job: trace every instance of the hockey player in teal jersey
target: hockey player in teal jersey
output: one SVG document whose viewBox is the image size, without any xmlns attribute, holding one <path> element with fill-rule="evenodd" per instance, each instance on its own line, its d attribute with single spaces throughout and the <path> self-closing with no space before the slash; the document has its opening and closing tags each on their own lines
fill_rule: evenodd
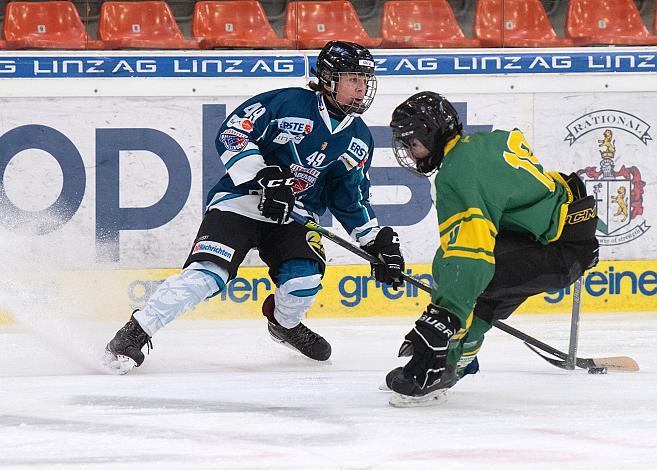
<svg viewBox="0 0 657 470">
<path fill-rule="evenodd" d="M 594 199 L 586 195 L 584 183 L 575 175 L 544 171 L 520 129 L 464 135 L 458 113 L 447 99 L 433 92 L 421 92 L 409 98 L 395 109 L 392 116 L 393 150 L 399 164 L 427 177 L 435 173 L 436 205 L 441 240 L 432 265 L 433 282 L 431 302 L 404 339 L 398 355 L 412 357 L 407 364 L 390 372 L 386 378 L 387 385 L 396 393 L 390 401 L 393 406 L 412 406 L 437 400 L 464 375 L 478 370 L 476 355 L 493 321 L 507 318 L 531 295 L 567 287 L 597 262 L 598 243 L 595 237 L 597 220 Z"/>
<path fill-rule="evenodd" d="M 166 280 L 152 295 L 142 310 L 134 312 L 129 321 L 106 346 L 106 365 L 122 374 L 144 362 L 143 348 L 158 330 L 202 301 L 219 294 L 236 274 L 249 250 L 257 248 L 276 286 L 276 291 L 265 299 L 262 307 L 272 339 L 290 347 L 315 360 L 324 361 L 331 356 L 331 345 L 300 322 L 319 293 L 325 266 L 324 250 L 319 235 L 288 219 L 291 211 L 314 218 L 328 209 L 362 247 L 383 261 L 372 268 L 377 280 L 399 287 L 404 266 L 397 235 L 390 227 L 380 227 L 369 201 L 370 185 L 368 175 L 374 149 L 371 133 L 360 117 L 371 105 L 376 92 L 375 63 L 369 51 L 355 43 L 331 40 L 319 53 L 316 68 L 317 81 L 309 84 L 310 89 L 286 88 L 257 95 L 237 107 L 222 124 L 216 137 L 216 147 L 226 173 L 209 193 L 205 215 L 182 271 Z"/>
</svg>

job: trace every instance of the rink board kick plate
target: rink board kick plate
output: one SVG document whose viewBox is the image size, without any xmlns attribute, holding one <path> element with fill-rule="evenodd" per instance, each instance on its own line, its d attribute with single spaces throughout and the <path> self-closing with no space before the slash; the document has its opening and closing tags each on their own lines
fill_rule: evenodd
<svg viewBox="0 0 657 470">
<path fill-rule="evenodd" d="M 0 323 L 12 322 L 11 309 L 20 307 L 12 305 L 11 299 L 22 298 L 26 295 L 33 300 L 32 311 L 55 316 L 59 311 L 86 320 L 112 320 L 124 318 L 127 312 L 141 307 L 162 281 L 177 269 L 138 270 L 48 271 L 37 273 L 14 273 L 6 278 L 12 282 L 2 281 L 2 289 L 7 295 L 7 301 L 0 302 Z M 428 304 L 429 296 L 408 283 L 398 291 L 379 284 L 370 277 L 369 265 L 352 266 L 329 266 L 320 293 L 308 316 L 322 318 L 381 316 L 415 316 Z M 583 284 L 582 313 L 597 312 L 657 312 L 657 274 L 654 261 L 615 261 L 600 263 L 594 270 L 587 272 Z M 188 319 L 237 319 L 260 318 L 260 304 L 275 287 L 269 278 L 265 267 L 246 267 L 239 270 L 238 277 L 230 282 L 226 290 L 212 299 L 203 303 L 182 318 Z M 569 313 L 572 301 L 570 289 L 533 296 L 518 310 L 517 314 L 544 313 Z M 428 284 L 431 282 L 431 265 L 408 265 L 407 273 Z M 73 305 L 76 312 L 70 312 Z"/>
</svg>

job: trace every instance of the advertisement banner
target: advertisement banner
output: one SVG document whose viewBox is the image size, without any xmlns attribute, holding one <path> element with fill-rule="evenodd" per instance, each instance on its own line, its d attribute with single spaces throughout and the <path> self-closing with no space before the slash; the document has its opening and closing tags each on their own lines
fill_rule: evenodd
<svg viewBox="0 0 657 470">
<path fill-rule="evenodd" d="M 207 192 L 224 172 L 214 144 L 218 126 L 245 97 L 215 98 L 105 98 L 0 99 L 0 183 L 1 229 L 19 233 L 27 227 L 41 235 L 47 244 L 51 233 L 64 233 L 95 249 L 94 260 L 124 267 L 171 268 L 183 263 L 202 216 Z M 657 218 L 654 124 L 657 120 L 654 93 L 617 94 L 568 95 L 450 95 L 462 118 L 466 133 L 496 129 L 521 128 L 546 169 L 579 173 L 598 202 L 600 217 L 599 233 L 602 259 L 657 259 L 657 234 L 651 228 Z M 374 134 L 376 148 L 370 175 L 372 183 L 371 199 L 381 224 L 394 226 L 401 236 L 404 253 L 409 262 L 430 263 L 438 238 L 429 179 L 416 177 L 397 165 L 390 150 L 391 134 L 387 125 L 391 109 L 404 99 L 404 95 L 381 95 L 364 118 Z M 328 246 L 329 261 L 337 264 L 357 264 L 358 258 L 340 248 Z M 346 237 L 338 222 L 327 212 L 319 222 Z M 246 266 L 262 265 L 255 254 L 247 259 Z"/>
<path fill-rule="evenodd" d="M 47 54 L 33 52 L 17 54 L 13 51 L 0 51 L 0 78 L 127 78 L 200 78 L 251 77 L 312 77 L 316 59 L 316 51 L 293 51 L 281 54 L 263 51 L 256 53 L 219 53 L 215 51 L 169 54 L 119 51 L 94 54 L 89 51 Z M 627 48 L 622 50 L 594 49 L 590 50 L 574 50 L 512 51 L 508 50 L 443 52 L 413 50 L 400 54 L 393 51 L 373 50 L 377 75 L 384 76 L 481 75 L 535 75 L 548 74 L 657 73 L 657 53 L 652 48 Z"/>
<path fill-rule="evenodd" d="M 112 266 L 144 268 L 170 268 L 179 266 L 185 260 L 201 220 L 207 192 L 225 172 L 214 143 L 220 123 L 248 96 L 216 98 L 148 98 L 132 99 L 116 97 L 31 99 L 25 98 L 0 99 L 0 205 L 0 231 L 39 233 L 41 243 L 52 244 L 61 238 L 74 239 L 83 251 L 96 250 L 91 261 L 108 263 Z M 407 97 L 401 95 L 381 95 L 364 118 L 372 130 L 376 148 L 370 175 L 372 187 L 371 199 L 380 224 L 394 226 L 402 238 L 404 253 L 409 262 L 430 262 L 439 239 L 429 179 L 418 177 L 398 166 L 391 153 L 391 133 L 388 124 L 391 109 Z M 487 131 L 495 127 L 523 127 L 530 138 L 532 134 L 532 95 L 517 97 L 512 101 L 478 95 L 470 97 L 456 95 L 452 98 L 463 119 L 466 132 Z M 361 262 L 357 257 L 338 247 L 327 246 L 329 263 L 350 264 Z M 329 212 L 319 222 L 345 237 L 349 237 Z M 254 253 L 246 259 L 246 266 L 263 265 Z"/>
<path fill-rule="evenodd" d="M 217 66 L 210 55 L 152 56 L 146 54 L 108 55 L 104 63 L 70 62 L 54 54 L 12 56 L 0 54 L 0 81 L 21 82 L 38 68 L 40 77 L 50 76 L 56 80 L 25 80 L 30 83 L 90 82 L 96 66 L 107 78 L 116 76 L 133 85 L 149 74 L 179 85 L 178 73 L 205 80 L 210 76 L 237 76 L 245 80 L 216 82 L 215 93 L 198 96 L 57 96 L 56 91 L 46 97 L 0 97 L 0 238 L 16 257 L 0 260 L 8 271 L 22 269 L 26 259 L 42 262 L 38 269 L 61 269 L 61 252 L 75 251 L 75 262 L 63 277 L 76 278 L 75 292 L 87 282 L 89 291 L 108 290 L 99 306 L 92 304 L 85 312 L 116 312 L 117 318 L 146 298 L 155 285 L 184 263 L 202 218 L 208 191 L 225 172 L 214 144 L 219 126 L 252 91 L 244 83 L 271 83 L 271 88 L 303 85 L 311 63 L 302 55 L 268 57 L 259 65 L 257 56 L 225 55 Z M 657 259 L 657 178 L 655 133 L 657 92 L 552 93 L 538 92 L 470 93 L 465 89 L 448 95 L 462 118 L 465 133 L 520 128 L 545 169 L 578 173 L 597 202 L 600 220 L 597 233 L 604 263 L 587 277 L 585 306 L 592 311 L 620 311 L 655 310 L 652 263 Z M 483 74 L 527 74 L 522 80 L 532 81 L 531 70 L 544 62 L 557 68 L 569 64 L 562 72 L 628 72 L 654 72 L 652 51 L 590 51 L 576 53 L 500 54 L 381 54 L 377 59 L 381 77 L 379 94 L 363 119 L 371 129 L 376 147 L 370 172 L 372 203 L 381 225 L 391 225 L 400 235 L 402 250 L 413 274 L 426 275 L 439 240 L 430 180 L 401 169 L 392 155 L 389 123 L 392 110 L 408 96 L 386 82 L 406 74 L 415 91 L 426 89 L 441 92 L 442 75 L 458 70 L 474 81 L 496 80 Z M 310 315 L 345 316 L 418 314 L 426 302 L 423 293 L 386 291 L 365 280 L 369 272 L 358 257 L 327 241 L 325 246 L 330 267 L 322 295 Z M 228 291 L 190 315 L 211 318 L 257 316 L 263 293 L 273 288 L 256 250 L 246 257 L 240 276 Z M 531 299 L 521 312 L 569 312 L 568 294 L 552 293 L 541 300 Z M 338 221 L 328 212 L 320 217 L 320 224 L 348 239 Z M 43 292 L 49 292 L 53 285 L 50 278 L 43 280 Z M 74 56 L 78 60 L 101 60 L 97 57 Z M 98 80 L 104 84 L 121 80 Z"/>
<path fill-rule="evenodd" d="M 132 310 L 142 307 L 154 290 L 168 277 L 178 271 L 170 269 L 151 270 L 113 270 L 51 271 L 38 274 L 14 273 L 11 283 L 2 282 L 3 293 L 16 297 L 29 295 L 30 305 L 17 305 L 0 301 L 0 323 L 9 323 L 27 313 L 29 317 L 64 314 L 69 318 L 76 315 L 78 320 L 110 320 L 119 322 L 126 319 Z M 418 316 L 430 300 L 429 294 L 408 283 L 396 291 L 375 281 L 370 275 L 369 266 L 361 265 L 352 266 L 329 266 L 323 282 L 323 288 L 307 316 L 313 318 L 343 318 L 377 316 Z M 622 261 L 616 262 L 602 262 L 594 269 L 586 273 L 583 284 L 582 313 L 605 312 L 631 312 L 654 311 L 657 295 L 657 264 L 653 261 Z M 186 319 L 260 319 L 262 302 L 276 288 L 268 277 L 266 268 L 243 268 L 222 293 L 203 303 L 182 317 Z M 572 306 L 571 288 L 530 297 L 515 314 L 570 313 Z M 409 265 L 407 274 L 428 285 L 432 282 L 430 265 Z"/>
</svg>

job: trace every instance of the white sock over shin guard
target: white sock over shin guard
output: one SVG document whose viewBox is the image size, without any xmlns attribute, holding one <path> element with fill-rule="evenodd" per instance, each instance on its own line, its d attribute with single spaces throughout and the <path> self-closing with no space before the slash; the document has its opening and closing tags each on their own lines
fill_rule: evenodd
<svg viewBox="0 0 657 470">
<path fill-rule="evenodd" d="M 147 334 L 152 337 L 157 331 L 204 300 L 210 298 L 223 290 L 228 279 L 228 273 L 225 269 L 221 268 L 210 262 L 195 262 L 179 273 L 166 279 L 150 297 L 144 308 L 133 315 Z"/>
<path fill-rule="evenodd" d="M 292 328 L 297 326 L 310 308 L 315 299 L 321 283 L 322 276 L 319 274 L 309 276 L 294 278 L 289 280 L 278 287 L 275 292 L 275 305 L 274 316 L 278 323 L 285 328 Z"/>
</svg>

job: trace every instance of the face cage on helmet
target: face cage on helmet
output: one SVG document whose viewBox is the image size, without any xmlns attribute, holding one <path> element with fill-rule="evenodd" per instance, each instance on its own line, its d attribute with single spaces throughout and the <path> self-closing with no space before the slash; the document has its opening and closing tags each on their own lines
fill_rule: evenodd
<svg viewBox="0 0 657 470">
<path fill-rule="evenodd" d="M 377 81 L 375 75 L 371 73 L 359 72 L 333 72 L 331 79 L 331 90 L 330 95 L 337 108 L 346 115 L 354 113 L 361 114 L 365 112 L 372 105 L 377 89 Z M 357 103 L 355 97 L 350 104 L 342 104 L 337 101 L 338 88 L 340 80 L 353 77 L 354 76 L 358 79 L 362 77 L 365 81 L 366 91 L 360 103 Z"/>
<path fill-rule="evenodd" d="M 393 133 L 392 149 L 395 157 L 400 166 L 408 170 L 412 173 L 419 176 L 428 177 L 437 171 L 437 167 L 428 172 L 423 172 L 418 169 L 417 161 L 413 156 L 411 148 L 409 144 L 405 142 L 400 138 L 395 137 Z M 430 155 L 427 159 L 432 159 Z"/>
</svg>

